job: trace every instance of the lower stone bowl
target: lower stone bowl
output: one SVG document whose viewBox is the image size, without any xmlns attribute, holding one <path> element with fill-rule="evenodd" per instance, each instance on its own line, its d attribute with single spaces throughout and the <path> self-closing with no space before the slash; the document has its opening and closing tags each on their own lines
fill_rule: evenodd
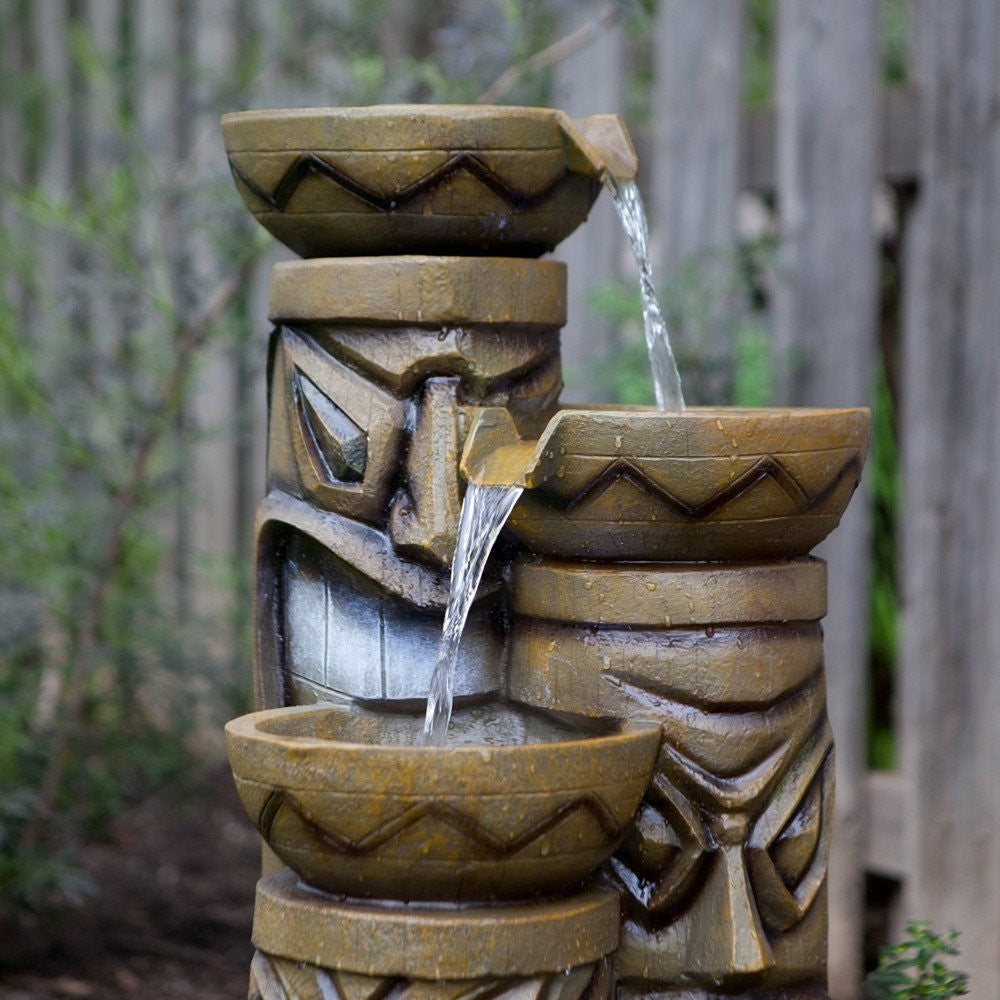
<svg viewBox="0 0 1000 1000">
<path fill-rule="evenodd" d="M 746 408 L 690 408 L 682 412 L 662 412 L 650 407 L 559 410 L 537 441 L 520 441 L 510 416 L 500 408 L 470 409 L 462 469 L 467 480 L 483 483 L 520 483 L 526 490 L 508 520 L 507 531 L 532 552 L 572 559 L 677 561 L 774 559 L 806 555 L 836 527 L 860 479 L 871 433 L 868 409 Z"/>
<path fill-rule="evenodd" d="M 595 732 L 526 710 L 498 704 L 456 707 L 446 748 L 416 746 L 423 717 L 344 703 L 259 711 L 233 720 L 226 727 L 227 747 L 240 798 L 267 843 L 308 885 L 341 895 L 411 901 L 504 899 L 551 893 L 577 884 L 611 855 L 622 839 L 649 783 L 660 737 L 656 724 L 607 724 Z"/>
</svg>

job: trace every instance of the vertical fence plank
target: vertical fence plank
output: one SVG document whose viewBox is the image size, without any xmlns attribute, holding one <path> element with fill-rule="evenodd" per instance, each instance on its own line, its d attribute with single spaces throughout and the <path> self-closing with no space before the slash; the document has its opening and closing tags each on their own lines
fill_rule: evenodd
<svg viewBox="0 0 1000 1000">
<path fill-rule="evenodd" d="M 778 127 L 778 196 L 782 230 L 775 304 L 775 340 L 782 366 L 780 382 L 785 401 L 798 405 L 868 405 L 874 356 L 877 282 L 876 245 L 872 214 L 875 177 L 878 7 L 867 0 L 783 0 L 778 9 L 777 105 Z M 862 487 L 839 529 L 820 552 L 829 562 L 830 586 L 826 647 L 830 713 L 838 751 L 834 847 L 829 876 L 831 915 L 831 990 L 835 999 L 859 996 L 864 897 L 867 635 L 871 516 L 868 492 Z"/>
<path fill-rule="evenodd" d="M 568 314 L 566 330 L 562 338 L 563 365 L 568 384 L 563 398 L 569 401 L 609 401 L 610 395 L 594 366 L 611 359 L 619 345 L 618 331 L 613 323 L 596 315 L 591 307 L 590 298 L 595 287 L 619 276 L 625 243 L 610 198 L 603 192 L 590 214 L 588 221 L 557 249 L 556 256 L 567 263 L 568 271 Z M 575 117 L 624 111 L 624 32 L 619 23 L 599 32 L 592 43 L 563 62 L 557 69 L 554 104 Z M 589 3 L 573 9 L 572 15 L 558 30 L 561 35 L 567 33 L 599 13 L 598 5 Z"/>
<path fill-rule="evenodd" d="M 743 4 L 725 0 L 666 0 L 660 5 L 655 34 L 657 62 L 653 104 L 658 126 L 654 141 L 655 172 L 652 199 L 662 263 L 668 275 L 689 259 L 705 251 L 729 247 L 735 240 L 741 137 Z"/>
<path fill-rule="evenodd" d="M 960 966 L 971 971 L 973 998 L 995 997 L 1000 970 L 1000 734 L 997 723 L 1000 689 L 1000 530 L 1000 225 L 1000 10 L 993 0 L 921 0 L 914 6 L 914 73 L 922 98 L 922 184 L 913 219 L 904 281 L 903 446 L 903 629 L 901 686 L 905 768 L 914 789 L 908 823 L 916 866 L 904 903 L 907 914 L 962 931 Z"/>
<path fill-rule="evenodd" d="M 741 138 L 744 3 L 725 0 L 668 0 L 660 6 L 655 30 L 656 80 L 653 95 L 659 125 L 654 136 L 653 236 L 668 316 L 672 300 L 675 306 L 671 334 L 680 363 L 688 402 L 719 402 L 719 386 L 713 386 L 710 372 L 722 360 L 731 357 L 736 321 L 742 309 L 742 296 L 733 279 L 732 250 L 737 240 L 737 211 Z M 695 304 L 706 298 L 706 308 Z"/>
</svg>

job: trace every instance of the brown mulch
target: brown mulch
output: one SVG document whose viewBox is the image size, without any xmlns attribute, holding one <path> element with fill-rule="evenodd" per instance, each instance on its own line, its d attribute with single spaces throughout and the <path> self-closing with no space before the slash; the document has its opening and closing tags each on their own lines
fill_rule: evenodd
<svg viewBox="0 0 1000 1000">
<path fill-rule="evenodd" d="M 228 769 L 211 773 L 203 790 L 179 804 L 164 795 L 149 799 L 117 822 L 111 843 L 88 847 L 82 863 L 97 890 L 78 910 L 57 921 L 46 921 L 16 935 L 0 931 L 0 996 L 5 1000 L 241 1000 L 245 998 L 251 954 L 250 931 L 254 886 L 259 866 L 258 839 L 238 802 Z"/>
</svg>

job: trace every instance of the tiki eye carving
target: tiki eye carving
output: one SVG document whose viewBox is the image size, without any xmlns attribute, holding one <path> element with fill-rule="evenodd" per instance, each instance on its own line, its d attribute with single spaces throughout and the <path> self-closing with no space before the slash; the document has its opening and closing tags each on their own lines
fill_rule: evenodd
<svg viewBox="0 0 1000 1000">
<path fill-rule="evenodd" d="M 748 840 L 745 857 L 761 916 L 770 927 L 784 932 L 800 921 L 808 911 L 826 878 L 831 820 L 829 810 L 832 803 L 833 759 L 828 747 L 820 744 L 806 752 L 790 773 L 769 807 L 756 823 Z"/>
<path fill-rule="evenodd" d="M 674 864 L 682 849 L 681 839 L 662 813 L 649 803 L 644 802 L 620 850 L 629 860 L 636 871 L 648 877 L 654 877 L 657 873 L 666 871 Z"/>
<path fill-rule="evenodd" d="M 808 869 L 820 840 L 821 828 L 821 790 L 819 780 L 814 780 L 796 812 L 783 829 L 768 851 L 779 877 L 789 891 L 794 891 Z"/>
<path fill-rule="evenodd" d="M 626 902 L 637 918 L 646 922 L 652 912 L 659 920 L 673 915 L 687 905 L 698 884 L 698 876 L 709 855 L 709 846 L 701 819 L 691 805 L 660 775 L 656 775 L 634 824 L 616 857 L 612 859 L 612 867 L 626 891 Z"/>
<path fill-rule="evenodd" d="M 315 469 L 320 478 L 331 484 L 361 482 L 364 478 L 367 461 L 367 434 L 309 380 L 301 371 L 296 370 L 293 377 L 297 411 L 301 432 Z"/>
</svg>

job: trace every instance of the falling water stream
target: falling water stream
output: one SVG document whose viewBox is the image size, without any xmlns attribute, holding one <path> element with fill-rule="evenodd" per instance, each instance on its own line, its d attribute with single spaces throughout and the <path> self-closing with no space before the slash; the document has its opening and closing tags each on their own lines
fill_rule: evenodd
<svg viewBox="0 0 1000 1000">
<path fill-rule="evenodd" d="M 445 746 L 452 711 L 454 675 L 460 640 L 488 558 L 497 537 L 523 490 L 522 486 L 502 485 L 483 486 L 469 482 L 461 509 L 456 548 L 452 566 L 450 591 L 444 618 L 442 635 L 431 679 L 421 744 L 427 746 Z"/>
<path fill-rule="evenodd" d="M 643 307 L 645 334 L 658 408 L 665 411 L 680 411 L 685 409 L 679 372 L 671 346 L 666 324 L 654 286 L 648 248 L 648 228 L 644 207 L 636 181 L 623 181 L 608 173 L 604 183 L 611 195 L 640 272 L 639 278 Z"/>
<path fill-rule="evenodd" d="M 427 746 L 445 746 L 452 711 L 454 675 L 459 645 L 467 618 L 493 544 L 522 492 L 522 487 L 506 485 L 483 486 L 470 482 L 466 491 L 461 511 L 456 549 L 453 561 L 449 598 L 445 613 L 442 636 L 431 680 L 421 744 Z M 622 181 L 608 174 L 605 183 L 611 195 L 638 266 L 646 338 L 658 408 L 664 411 L 682 411 L 684 407 L 680 376 L 670 343 L 667 327 L 654 286 L 648 248 L 648 229 L 644 207 L 635 181 Z"/>
</svg>

